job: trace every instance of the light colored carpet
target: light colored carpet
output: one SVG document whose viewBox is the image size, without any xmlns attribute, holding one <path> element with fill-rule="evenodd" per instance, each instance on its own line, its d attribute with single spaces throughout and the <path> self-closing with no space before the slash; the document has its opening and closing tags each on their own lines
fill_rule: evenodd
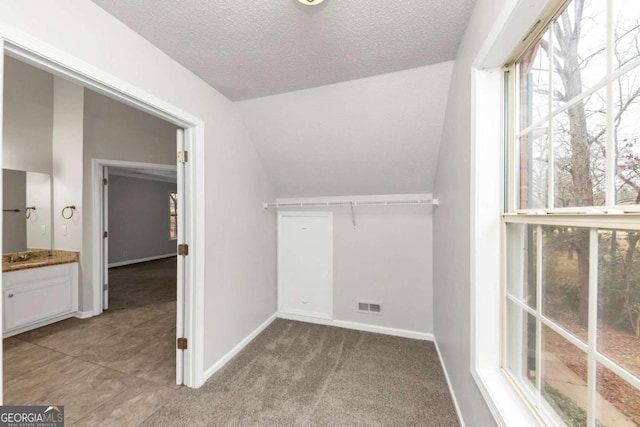
<svg viewBox="0 0 640 427">
<path fill-rule="evenodd" d="M 183 389 L 142 424 L 148 426 L 200 425 L 220 426 L 458 426 L 457 417 L 433 343 L 292 321 L 278 319 L 198 390 Z"/>
</svg>

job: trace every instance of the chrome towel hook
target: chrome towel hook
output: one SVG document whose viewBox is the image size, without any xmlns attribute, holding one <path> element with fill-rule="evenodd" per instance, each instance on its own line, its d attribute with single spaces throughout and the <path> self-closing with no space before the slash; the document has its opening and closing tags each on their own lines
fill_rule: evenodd
<svg viewBox="0 0 640 427">
<path fill-rule="evenodd" d="M 69 205 L 71 206 L 66 206 L 66 207 L 62 209 L 62 217 L 65 219 L 71 219 L 73 216 L 76 209 L 76 206 L 74 205 Z M 65 214 L 65 210 L 66 211 L 69 210 L 69 213 Z"/>
</svg>

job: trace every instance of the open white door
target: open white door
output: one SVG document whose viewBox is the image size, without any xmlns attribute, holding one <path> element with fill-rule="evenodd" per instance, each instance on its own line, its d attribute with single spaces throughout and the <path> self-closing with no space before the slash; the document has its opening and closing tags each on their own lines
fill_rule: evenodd
<svg viewBox="0 0 640 427">
<path fill-rule="evenodd" d="M 185 319 L 184 315 L 185 293 L 185 277 L 187 271 L 186 260 L 186 254 L 182 255 L 181 247 L 186 248 L 185 211 L 186 200 L 185 187 L 185 170 L 187 162 L 187 155 L 185 139 L 185 132 L 181 129 L 177 129 L 177 148 L 178 152 L 177 173 L 177 239 L 178 250 L 177 263 L 177 299 L 176 322 L 176 333 L 177 341 L 186 343 L 185 332 Z M 176 384 L 184 384 L 184 368 L 185 352 L 188 351 L 188 343 L 183 346 L 179 345 L 176 346 Z"/>
<path fill-rule="evenodd" d="M 103 261 L 102 263 L 103 267 L 101 277 L 102 275 L 102 281 L 101 281 L 103 289 L 102 307 L 103 311 L 108 309 L 108 297 L 109 293 L 108 284 L 108 220 L 108 166 L 102 166 L 102 199 L 103 207 L 101 216 L 102 218 L 101 222 L 103 233 L 102 246 L 103 244 Z"/>
</svg>

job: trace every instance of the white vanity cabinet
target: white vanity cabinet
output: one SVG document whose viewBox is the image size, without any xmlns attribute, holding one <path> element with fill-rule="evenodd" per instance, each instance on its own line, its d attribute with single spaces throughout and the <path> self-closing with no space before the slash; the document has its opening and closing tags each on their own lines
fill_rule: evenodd
<svg viewBox="0 0 640 427">
<path fill-rule="evenodd" d="M 68 263 L 7 272 L 3 272 L 3 313 L 4 317 L 3 330 L 3 337 L 10 336 L 70 317 L 78 310 L 78 262 Z"/>
</svg>

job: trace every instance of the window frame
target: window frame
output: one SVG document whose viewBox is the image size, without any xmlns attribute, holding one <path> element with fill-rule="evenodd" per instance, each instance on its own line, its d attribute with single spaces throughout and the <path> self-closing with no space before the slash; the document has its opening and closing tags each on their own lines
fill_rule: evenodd
<svg viewBox="0 0 640 427">
<path fill-rule="evenodd" d="M 178 224 L 177 217 L 178 213 L 177 208 L 178 199 L 177 195 L 178 195 L 177 191 L 170 190 L 168 193 L 169 197 L 168 212 L 169 225 L 168 229 L 169 241 L 176 241 L 178 238 L 178 229 L 177 231 Z M 176 207 L 175 210 L 175 214 L 172 214 L 171 209 L 171 205 L 172 195 L 175 195 L 175 203 Z M 171 231 L 172 222 L 172 218 L 175 218 L 175 223 L 176 229 L 175 236 L 172 236 Z"/>
<path fill-rule="evenodd" d="M 615 205 L 615 158 L 606 158 L 605 204 L 601 206 L 559 208 L 553 207 L 553 190 L 549 191 L 548 199 L 551 207 L 543 209 L 518 209 L 520 201 L 519 190 L 520 167 L 519 162 L 520 151 L 519 136 L 560 114 L 573 104 L 604 88 L 607 92 L 606 146 L 608 153 L 615 151 L 615 141 L 612 137 L 613 117 L 612 87 L 617 78 L 634 69 L 640 70 L 640 57 L 633 59 L 617 70 L 613 70 L 613 15 L 612 10 L 613 0 L 607 0 L 607 38 L 606 49 L 607 61 L 606 76 L 560 107 L 553 110 L 550 100 L 548 116 L 518 132 L 519 96 L 517 61 L 547 30 L 551 24 L 573 0 L 556 1 L 552 0 L 525 39 L 509 58 L 503 68 L 505 74 L 504 85 L 503 135 L 504 203 L 501 219 L 501 303 L 500 368 L 502 372 L 516 388 L 520 395 L 545 423 L 558 424 L 559 418 L 540 396 L 542 373 L 539 366 L 542 354 L 541 341 L 542 326 L 548 327 L 586 354 L 588 371 L 588 425 L 595 426 L 596 418 L 595 412 L 597 387 L 596 366 L 601 364 L 640 391 L 640 376 L 635 375 L 599 351 L 597 347 L 598 293 L 598 230 L 629 230 L 640 231 L 640 204 Z M 512 224 L 532 225 L 538 229 L 538 236 L 542 236 L 541 227 L 547 225 L 588 228 L 589 232 L 589 299 L 588 338 L 585 344 L 556 322 L 543 314 L 541 280 L 537 279 L 536 288 L 537 303 L 535 309 L 509 293 L 506 270 L 512 261 L 507 246 L 515 237 L 507 230 Z M 536 319 L 536 348 L 537 380 L 536 397 L 529 393 L 521 380 L 507 366 L 508 355 L 507 308 L 510 303 Z M 552 176 L 554 159 L 550 154 L 548 168 Z M 538 248 L 537 257 L 541 257 L 542 238 L 538 237 Z M 541 263 L 537 263 L 536 269 L 538 273 L 543 269 Z M 546 186 L 553 187 L 553 181 L 549 180 Z"/>
</svg>

